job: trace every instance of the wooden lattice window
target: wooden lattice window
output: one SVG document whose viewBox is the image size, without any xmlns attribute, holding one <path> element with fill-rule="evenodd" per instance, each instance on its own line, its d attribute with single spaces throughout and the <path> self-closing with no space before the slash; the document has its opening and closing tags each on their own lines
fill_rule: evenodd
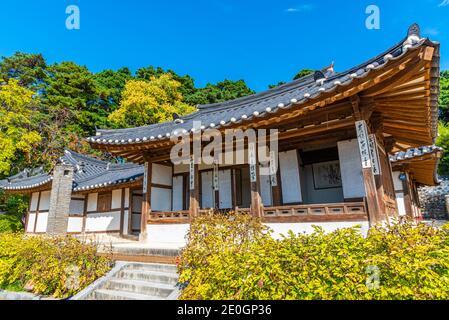
<svg viewBox="0 0 449 320">
<path fill-rule="evenodd" d="M 106 212 L 111 210 L 112 196 L 112 192 L 107 192 L 103 193 L 99 193 L 98 195 L 97 206 L 97 211 L 100 212 Z"/>
</svg>

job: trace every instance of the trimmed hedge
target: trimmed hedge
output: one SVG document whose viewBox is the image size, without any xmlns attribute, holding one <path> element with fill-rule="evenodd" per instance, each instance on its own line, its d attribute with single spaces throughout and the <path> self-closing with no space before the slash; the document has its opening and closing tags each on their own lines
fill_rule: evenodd
<svg viewBox="0 0 449 320">
<path fill-rule="evenodd" d="M 43 295 L 51 295 L 57 298 L 66 298 L 75 294 L 110 270 L 112 263 L 108 258 L 97 256 L 96 245 L 85 244 L 72 237 L 26 237 L 18 233 L 2 233 L 0 237 L 0 288 L 19 287 L 23 288 L 28 287 L 33 293 Z"/>
<path fill-rule="evenodd" d="M 198 218 L 192 224 L 189 235 L 189 241 L 179 260 L 180 282 L 184 284 L 181 299 L 234 299 L 267 300 L 290 299 L 300 300 L 319 299 L 331 300 L 364 299 L 449 299 L 449 235 L 446 230 L 434 228 L 423 224 L 415 225 L 411 223 L 373 228 L 367 238 L 363 238 L 359 228 L 342 229 L 331 233 L 325 233 L 321 228 L 315 227 L 315 233 L 308 235 L 291 233 L 280 240 L 274 240 L 270 235 L 270 231 L 257 220 L 247 216 L 232 214 L 228 216 L 212 215 Z"/>
</svg>

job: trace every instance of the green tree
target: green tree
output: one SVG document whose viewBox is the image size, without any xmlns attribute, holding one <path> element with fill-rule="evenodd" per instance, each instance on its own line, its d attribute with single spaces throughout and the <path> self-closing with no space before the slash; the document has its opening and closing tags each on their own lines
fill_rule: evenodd
<svg viewBox="0 0 449 320">
<path fill-rule="evenodd" d="M 41 141 L 41 137 L 39 133 L 32 129 L 32 110 L 31 105 L 33 101 L 34 92 L 19 85 L 18 81 L 14 79 L 10 79 L 8 83 L 0 86 L 0 174 L 6 174 L 10 173 L 13 163 L 17 164 L 17 160 L 21 157 L 29 159 L 27 156 L 36 145 Z"/>
<path fill-rule="evenodd" d="M 183 115 L 194 112 L 195 108 L 183 102 L 182 94 L 178 90 L 181 85 L 179 82 L 173 79 L 171 74 L 163 74 L 158 77 L 150 77 L 150 81 L 138 80 L 130 80 L 126 83 L 121 102 L 120 107 L 109 115 L 109 120 L 118 127 L 133 127 L 147 125 L 165 121 L 171 120 L 174 112 Z"/>
<path fill-rule="evenodd" d="M 442 122 L 440 122 L 439 125 L 439 135 L 436 141 L 436 144 L 440 147 L 444 149 L 444 152 L 439 165 L 439 174 L 444 176 L 448 176 L 449 174 L 449 125 Z"/>
<path fill-rule="evenodd" d="M 208 104 L 226 101 L 242 97 L 256 93 L 249 88 L 246 84 L 244 80 L 233 81 L 231 80 L 225 80 L 216 84 L 207 84 L 205 88 L 200 88 L 193 94 L 185 98 L 185 102 L 193 105 L 202 104 Z"/>
<path fill-rule="evenodd" d="M 303 77 L 314 73 L 316 71 L 309 69 L 303 69 L 297 73 L 294 77 L 293 80 L 296 80 Z"/>
<path fill-rule="evenodd" d="M 113 70 L 105 70 L 95 74 L 94 77 L 96 83 L 98 87 L 99 100 L 99 104 L 109 113 L 114 111 L 120 104 L 122 92 L 124 88 L 127 81 L 133 78 L 131 71 L 126 66 L 115 71 Z"/>
<path fill-rule="evenodd" d="M 34 89 L 42 84 L 45 77 L 46 62 L 41 54 L 30 54 L 17 52 L 10 57 L 2 57 L 2 61 L 0 61 L 0 78 L 7 81 L 10 79 L 16 79 L 20 85 L 26 87 Z"/>
<path fill-rule="evenodd" d="M 445 123 L 449 122 L 449 71 L 443 71 L 442 73 L 441 71 L 440 82 L 440 95 L 439 99 L 440 113 L 440 119 Z"/>
</svg>

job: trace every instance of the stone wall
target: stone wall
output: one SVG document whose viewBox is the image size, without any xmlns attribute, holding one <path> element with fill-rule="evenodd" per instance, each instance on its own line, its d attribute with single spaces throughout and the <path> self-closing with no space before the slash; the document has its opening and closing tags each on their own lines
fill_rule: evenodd
<svg viewBox="0 0 449 320">
<path fill-rule="evenodd" d="M 449 178 L 444 178 L 439 186 L 431 187 L 423 187 L 419 188 L 419 196 L 422 212 L 425 219 L 448 219 L 448 212 L 446 204 L 446 197 L 449 197 Z"/>
<path fill-rule="evenodd" d="M 47 233 L 51 235 L 65 235 L 67 231 L 69 213 L 71 198 L 74 169 L 71 165 L 65 165 L 61 164 L 55 166 L 53 172 L 52 188 L 50 198 L 50 204 L 47 228 Z"/>
</svg>

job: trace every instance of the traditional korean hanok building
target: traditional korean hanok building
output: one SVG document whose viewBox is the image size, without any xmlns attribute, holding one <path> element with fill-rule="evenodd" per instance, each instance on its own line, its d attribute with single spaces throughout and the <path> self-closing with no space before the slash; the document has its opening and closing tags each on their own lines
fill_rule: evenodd
<svg viewBox="0 0 449 320">
<path fill-rule="evenodd" d="M 399 216 L 389 155 L 401 150 L 434 144 L 437 134 L 439 80 L 439 44 L 420 36 L 419 26 L 414 25 L 409 28 L 407 36 L 397 44 L 373 58 L 344 72 L 338 73 L 329 68 L 266 91 L 235 100 L 209 105 L 200 105 L 197 112 L 168 122 L 136 128 L 115 130 L 98 130 L 97 135 L 87 139 L 93 147 L 146 166 L 143 193 L 142 236 L 163 230 L 167 237 L 183 237 L 181 225 L 188 226 L 190 220 L 210 208 L 247 212 L 260 218 L 278 231 L 305 231 L 311 224 L 332 228 L 357 224 L 374 224 Z M 233 147 L 242 139 L 248 153 L 243 163 L 233 165 L 205 163 L 202 158 L 194 154 L 195 134 L 207 132 L 210 128 L 224 135 L 237 129 L 246 130 L 277 129 L 277 150 L 260 149 L 243 137 L 235 139 Z M 180 134 L 184 143 L 192 146 L 188 164 L 173 164 L 171 153 L 175 145 L 179 146 Z M 201 144 L 202 151 L 211 146 L 206 139 Z M 221 143 L 223 153 L 235 151 Z M 260 158 L 260 153 L 269 154 L 269 160 Z"/>
<path fill-rule="evenodd" d="M 439 184 L 439 180 L 437 172 L 438 168 L 438 164 L 443 151 L 440 147 L 434 146 L 423 146 L 425 147 L 413 148 L 404 151 L 400 151 L 390 156 L 390 160 L 392 165 L 394 186 L 396 194 L 399 216 L 420 219 L 422 218 L 418 193 L 418 186 L 434 186 Z"/>
<path fill-rule="evenodd" d="M 27 170 L 0 182 L 0 188 L 9 193 L 29 194 L 30 198 L 25 227 L 25 232 L 29 234 L 49 234 L 53 235 L 70 234 L 111 233 L 123 235 L 130 235 L 140 231 L 142 192 L 143 167 L 135 164 L 113 164 L 67 150 L 50 173 L 45 173 L 42 169 L 34 170 Z"/>
</svg>

